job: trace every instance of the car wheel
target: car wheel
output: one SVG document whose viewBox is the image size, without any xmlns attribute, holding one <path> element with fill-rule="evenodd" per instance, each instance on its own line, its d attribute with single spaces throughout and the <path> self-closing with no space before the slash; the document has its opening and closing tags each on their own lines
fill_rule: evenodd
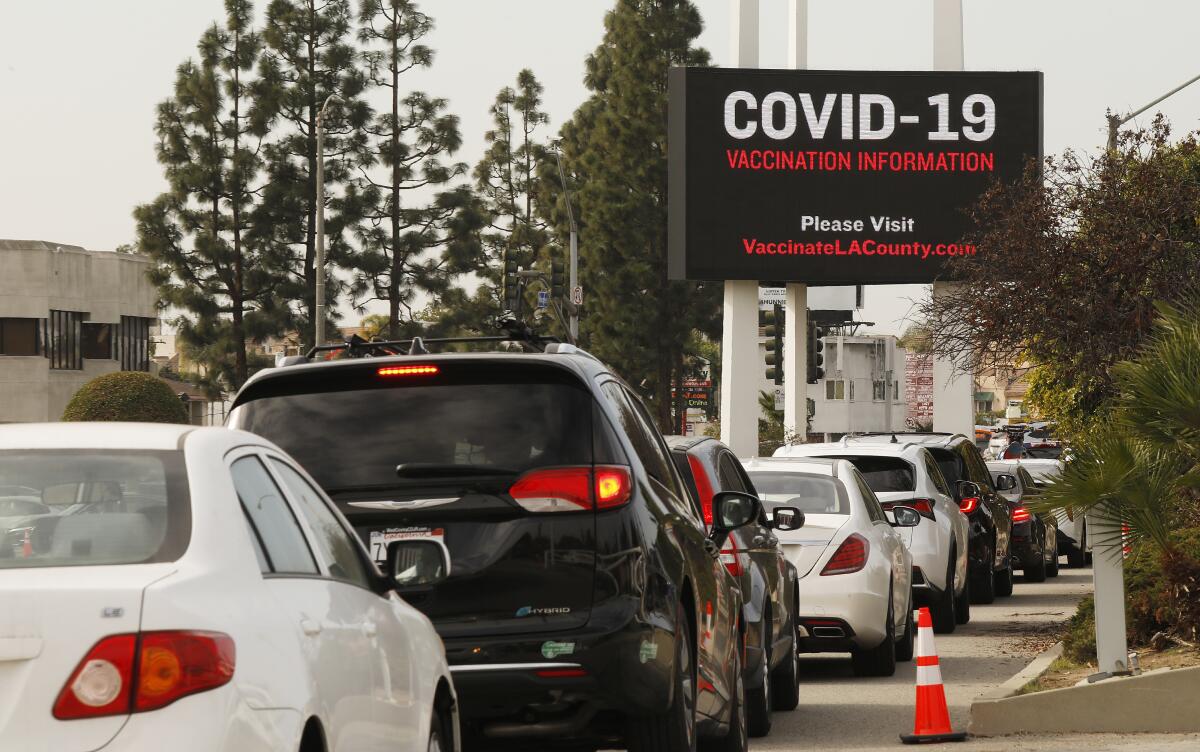
<svg viewBox="0 0 1200 752">
<path fill-rule="evenodd" d="M 991 604 L 996 598 L 995 579 L 991 567 L 991 563 L 994 559 L 994 548 L 990 548 L 985 554 L 983 571 L 977 572 L 971 585 L 971 595 L 973 603 L 982 604 Z"/>
<path fill-rule="evenodd" d="M 910 592 L 910 596 L 905 623 L 905 630 L 900 640 L 896 645 L 895 660 L 905 662 L 912 660 L 914 653 L 915 646 L 916 626 L 913 614 L 914 602 Z"/>
<path fill-rule="evenodd" d="M 891 676 L 895 674 L 896 660 L 896 647 L 894 617 L 890 593 L 889 597 L 884 639 L 877 647 L 865 650 L 860 649 L 851 653 L 852 662 L 854 673 L 858 676 Z"/>
<path fill-rule="evenodd" d="M 767 736 L 771 728 L 771 713 L 772 701 L 770 667 L 771 657 L 770 612 L 764 612 L 761 631 L 762 635 L 760 643 L 763 653 L 762 662 L 756 682 L 757 686 L 745 691 L 745 712 L 748 735 L 755 738 Z"/>
<path fill-rule="evenodd" d="M 749 748 L 745 684 L 741 657 L 743 652 L 739 649 L 734 651 L 733 671 L 732 676 L 734 690 L 731 701 L 729 730 L 726 735 L 718 738 L 701 740 L 699 747 L 703 752 L 746 752 Z"/>
<path fill-rule="evenodd" d="M 697 691 L 696 667 L 692 648 L 691 626 L 682 607 L 677 607 L 676 622 L 678 626 L 675 644 L 675 660 L 676 670 L 674 696 L 671 706 L 663 713 L 648 717 L 631 717 L 628 722 L 627 741 L 629 752 L 658 752 L 662 750 L 679 750 L 683 752 L 696 752 L 696 713 Z"/>
<path fill-rule="evenodd" d="M 955 613 L 956 623 L 960 625 L 969 623 L 970 619 L 971 598 L 970 577 L 968 576 L 964 581 L 962 593 L 955 596 Z"/>
<path fill-rule="evenodd" d="M 1023 577 L 1026 582 L 1037 583 L 1045 582 L 1047 576 L 1045 554 L 1046 544 L 1044 538 L 1041 546 L 1040 546 L 1032 566 L 1026 565 L 1023 570 Z"/>
<path fill-rule="evenodd" d="M 770 674 L 772 701 L 772 709 L 778 711 L 794 711 L 799 705 L 799 692 L 798 677 L 799 673 L 798 652 L 798 642 L 794 611 L 789 617 L 787 628 L 787 634 L 792 635 L 787 657 Z"/>
<path fill-rule="evenodd" d="M 1059 551 L 1057 539 L 1057 531 L 1053 536 L 1053 546 L 1052 553 L 1046 565 L 1046 572 L 1048 577 L 1057 577 L 1060 572 Z"/>
<path fill-rule="evenodd" d="M 948 634 L 955 631 L 956 623 L 954 588 L 955 558 L 951 550 L 945 581 L 947 585 L 941 595 L 930 609 L 934 632 L 940 634 Z"/>
<path fill-rule="evenodd" d="M 1014 584 L 1014 571 L 1011 557 L 1010 557 L 1004 570 L 999 571 L 995 575 L 995 592 L 997 596 L 1003 597 L 1007 597 L 1012 595 Z"/>
<path fill-rule="evenodd" d="M 431 728 L 428 741 L 427 752 L 446 752 L 452 748 L 443 736 L 444 724 L 440 714 L 435 710 L 432 717 L 431 724 Z"/>
</svg>

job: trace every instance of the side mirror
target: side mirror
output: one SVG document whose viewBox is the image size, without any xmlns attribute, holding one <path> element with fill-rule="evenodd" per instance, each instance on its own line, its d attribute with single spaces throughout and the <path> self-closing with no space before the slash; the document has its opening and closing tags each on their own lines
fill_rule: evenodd
<svg viewBox="0 0 1200 752">
<path fill-rule="evenodd" d="M 717 543 L 723 543 L 728 533 L 757 519 L 760 515 L 761 503 L 757 497 L 741 492 L 726 491 L 717 493 L 713 497 L 713 520 L 710 537 Z"/>
<path fill-rule="evenodd" d="M 980 486 L 976 483 L 969 481 L 959 481 L 957 485 L 957 490 L 959 499 L 972 498 L 977 498 L 981 496 L 982 492 Z"/>
<path fill-rule="evenodd" d="M 450 562 L 448 552 L 442 544 L 428 540 L 405 540 L 391 542 L 388 546 L 385 572 L 398 588 L 416 588 L 432 586 L 446 579 L 450 571 Z"/>
<path fill-rule="evenodd" d="M 905 527 L 903 528 L 915 527 L 920 524 L 921 516 L 917 510 L 911 507 L 903 506 L 897 506 L 892 508 L 891 512 L 894 520 L 892 524 L 895 527 Z"/>
<path fill-rule="evenodd" d="M 803 527 L 805 523 L 805 516 L 802 510 L 795 507 L 781 506 L 774 509 L 772 513 L 772 520 L 771 527 L 777 530 L 785 532 L 797 530 Z"/>
<path fill-rule="evenodd" d="M 996 490 L 1001 491 L 1009 491 L 1015 489 L 1017 486 L 1017 482 L 1016 477 L 1010 474 L 998 474 L 995 480 L 996 486 Z"/>
</svg>

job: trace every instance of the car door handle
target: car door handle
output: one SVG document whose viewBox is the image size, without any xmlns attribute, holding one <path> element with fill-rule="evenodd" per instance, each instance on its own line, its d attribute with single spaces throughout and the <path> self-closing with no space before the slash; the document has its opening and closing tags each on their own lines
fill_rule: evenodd
<svg viewBox="0 0 1200 752">
<path fill-rule="evenodd" d="M 367 622 L 362 625 L 363 633 L 368 637 L 375 637 L 377 634 L 377 627 L 375 623 L 371 622 Z"/>
<path fill-rule="evenodd" d="M 308 636 L 315 636 L 320 634 L 322 630 L 322 626 L 317 622 L 306 618 L 301 620 L 300 625 L 304 634 Z"/>
</svg>

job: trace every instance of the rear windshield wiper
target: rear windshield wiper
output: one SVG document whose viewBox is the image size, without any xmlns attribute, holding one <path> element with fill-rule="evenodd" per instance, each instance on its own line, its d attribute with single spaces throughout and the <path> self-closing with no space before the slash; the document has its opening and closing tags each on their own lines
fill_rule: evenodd
<svg viewBox="0 0 1200 752">
<path fill-rule="evenodd" d="M 396 475 L 401 478 L 446 478 L 465 477 L 516 476 L 520 471 L 502 467 L 447 463 L 402 463 L 396 467 Z"/>
</svg>

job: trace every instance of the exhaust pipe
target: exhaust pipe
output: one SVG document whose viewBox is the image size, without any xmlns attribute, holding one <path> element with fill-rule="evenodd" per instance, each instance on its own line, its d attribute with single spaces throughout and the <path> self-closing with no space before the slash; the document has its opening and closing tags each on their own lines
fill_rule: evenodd
<svg viewBox="0 0 1200 752">
<path fill-rule="evenodd" d="M 846 636 L 843 628 L 836 626 L 815 626 L 810 629 L 813 636 L 819 638 L 843 638 Z"/>
</svg>

